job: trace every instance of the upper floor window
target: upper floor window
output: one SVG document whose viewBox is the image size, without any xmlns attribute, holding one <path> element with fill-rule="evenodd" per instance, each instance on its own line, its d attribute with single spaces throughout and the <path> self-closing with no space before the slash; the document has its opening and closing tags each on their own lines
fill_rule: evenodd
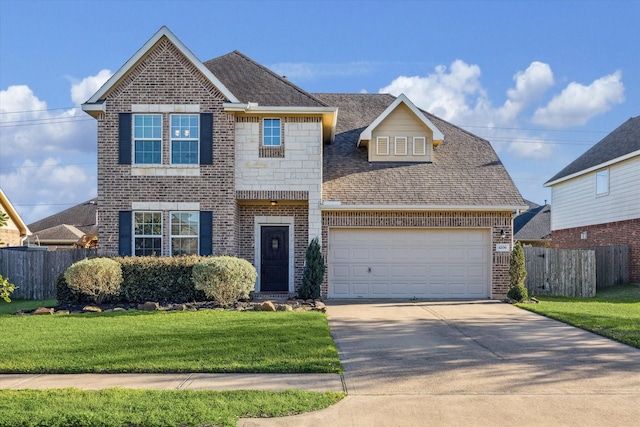
<svg viewBox="0 0 640 427">
<path fill-rule="evenodd" d="M 264 118 L 263 121 L 263 146 L 281 146 L 281 120 L 278 118 Z"/>
<path fill-rule="evenodd" d="M 134 163 L 137 164 L 162 164 L 162 115 L 158 114 L 134 114 Z"/>
<path fill-rule="evenodd" d="M 609 193 L 609 169 L 605 169 L 600 171 L 596 172 L 596 195 L 603 195 Z"/>
<path fill-rule="evenodd" d="M 134 221 L 133 225 L 134 233 L 134 255 L 139 256 L 160 256 L 162 253 L 162 212 L 134 212 Z"/>
<path fill-rule="evenodd" d="M 199 160 L 199 154 L 198 150 L 199 144 L 199 114 L 172 114 L 170 120 L 171 124 L 170 128 L 171 146 L 171 164 L 198 164 Z"/>
<path fill-rule="evenodd" d="M 171 256 L 188 255 L 197 255 L 199 246 L 198 236 L 199 234 L 199 212 L 171 212 L 170 216 L 171 244 Z"/>
</svg>

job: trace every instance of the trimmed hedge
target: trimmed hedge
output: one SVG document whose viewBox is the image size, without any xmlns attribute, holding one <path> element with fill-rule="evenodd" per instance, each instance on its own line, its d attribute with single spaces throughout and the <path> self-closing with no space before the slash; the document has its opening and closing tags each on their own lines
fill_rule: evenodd
<svg viewBox="0 0 640 427">
<path fill-rule="evenodd" d="M 253 265 L 246 260 L 234 257 L 226 256 L 218 256 L 201 261 L 193 266 L 193 282 L 196 289 L 201 290 L 208 296 L 223 306 L 228 306 L 236 302 L 241 299 L 248 299 L 250 293 L 254 288 L 257 277 L 257 272 Z"/>
<path fill-rule="evenodd" d="M 85 259 L 74 263 L 65 270 L 64 275 L 67 285 L 71 290 L 80 295 L 82 299 L 100 304 L 108 299 L 112 299 L 116 297 L 123 279 L 121 266 L 118 262 L 108 258 L 101 257 L 99 258 Z"/>
</svg>

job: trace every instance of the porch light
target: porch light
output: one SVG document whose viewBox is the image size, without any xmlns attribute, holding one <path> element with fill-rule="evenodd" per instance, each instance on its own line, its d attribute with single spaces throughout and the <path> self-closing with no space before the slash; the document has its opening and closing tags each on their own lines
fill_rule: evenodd
<svg viewBox="0 0 640 427">
<path fill-rule="evenodd" d="M 505 230 L 503 229 L 501 229 L 500 232 L 500 236 L 501 238 L 505 238 L 506 236 Z"/>
<path fill-rule="evenodd" d="M 275 200 L 271 200 L 270 202 L 271 206 L 276 206 L 278 202 Z"/>
</svg>

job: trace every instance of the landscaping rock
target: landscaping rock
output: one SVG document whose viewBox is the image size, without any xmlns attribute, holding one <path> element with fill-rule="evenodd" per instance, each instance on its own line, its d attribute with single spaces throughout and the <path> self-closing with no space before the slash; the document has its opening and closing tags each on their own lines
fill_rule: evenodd
<svg viewBox="0 0 640 427">
<path fill-rule="evenodd" d="M 67 310 L 62 309 L 64 310 L 59 310 L 55 311 L 54 315 L 67 315 L 71 313 L 69 312 L 71 311 Z"/>
<path fill-rule="evenodd" d="M 139 304 L 137 307 L 138 310 L 145 311 L 155 311 L 159 310 L 160 307 L 158 302 L 152 302 L 148 301 L 143 304 Z"/>
<path fill-rule="evenodd" d="M 102 310 L 100 307 L 88 305 L 88 306 L 83 307 L 82 311 L 85 312 L 102 312 Z"/>
<path fill-rule="evenodd" d="M 128 311 L 125 308 L 121 307 L 116 307 L 112 310 L 115 312 L 119 312 Z"/>
<path fill-rule="evenodd" d="M 265 301 L 264 302 L 257 304 L 254 308 L 255 311 L 276 311 L 276 308 L 272 301 Z"/>
<path fill-rule="evenodd" d="M 55 310 L 52 308 L 40 307 L 38 308 L 31 313 L 34 315 L 51 315 L 53 314 Z"/>
</svg>

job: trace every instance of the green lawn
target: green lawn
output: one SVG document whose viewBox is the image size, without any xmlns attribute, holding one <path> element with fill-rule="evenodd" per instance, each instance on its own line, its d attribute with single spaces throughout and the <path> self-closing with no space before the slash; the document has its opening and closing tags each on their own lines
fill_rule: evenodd
<svg viewBox="0 0 640 427">
<path fill-rule="evenodd" d="M 137 426 L 141 427 L 162 426 L 235 426 L 239 418 L 286 416 L 325 408 L 345 397 L 343 393 L 324 393 L 297 391 L 274 392 L 254 391 L 198 391 L 105 389 L 100 391 L 82 391 L 75 389 L 56 390 L 0 390 L 0 426 L 20 426 L 24 427 L 37 426 L 59 427 L 76 426 L 90 427 L 97 426 Z"/>
<path fill-rule="evenodd" d="M 536 298 L 540 300 L 540 304 L 518 304 L 519 307 L 547 316 L 635 347 L 640 348 L 640 286 L 632 285 L 624 285 L 599 290 L 595 298 L 576 298 L 541 296 Z"/>
<path fill-rule="evenodd" d="M 15 312 L 19 310 L 33 310 L 39 307 L 53 307 L 57 305 L 57 300 L 53 299 L 36 301 L 32 300 L 26 300 L 12 299 L 11 303 L 6 303 L 4 300 L 0 299 L 0 314 L 10 314 Z"/>
<path fill-rule="evenodd" d="M 145 372 L 150 373 L 193 372 L 332 373 L 341 370 L 336 348 L 330 335 L 326 315 L 318 312 L 247 312 L 205 310 L 194 312 L 140 312 L 136 311 L 74 315 L 28 316 L 0 315 L 0 373 L 88 373 Z"/>
</svg>

